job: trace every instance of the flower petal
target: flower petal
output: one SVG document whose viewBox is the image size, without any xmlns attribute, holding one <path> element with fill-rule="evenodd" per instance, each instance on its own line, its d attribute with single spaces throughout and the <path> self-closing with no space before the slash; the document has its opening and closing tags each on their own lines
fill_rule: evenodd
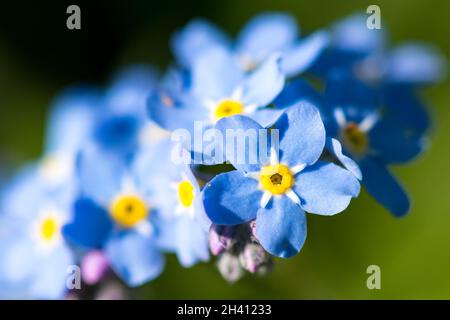
<svg viewBox="0 0 450 320">
<path fill-rule="evenodd" d="M 210 181 L 203 190 L 203 195 L 205 210 L 208 216 L 214 224 L 225 225 L 234 225 L 250 221 L 255 218 L 259 206 L 259 202 L 263 193 L 258 190 L 258 182 L 253 179 L 245 177 L 244 174 L 237 170 L 217 175 L 212 181 Z"/>
<path fill-rule="evenodd" d="M 386 70 L 386 75 L 389 81 L 406 84 L 430 84 L 438 82 L 444 79 L 446 72 L 446 64 L 445 59 L 437 49 L 428 45 L 417 43 L 408 43 L 395 48 L 390 54 L 387 61 Z"/>
<path fill-rule="evenodd" d="M 380 105 L 380 98 L 377 91 L 373 88 L 353 77 L 353 75 L 347 70 L 335 70 L 327 77 L 325 96 L 326 94 L 327 103 L 333 108 L 338 107 L 368 107 Z"/>
<path fill-rule="evenodd" d="M 246 78 L 244 82 L 243 95 L 243 101 L 245 105 L 254 104 L 259 107 L 263 107 L 269 105 L 281 91 L 283 88 L 285 79 L 284 74 L 281 69 L 281 58 L 279 54 L 274 54 Z"/>
<path fill-rule="evenodd" d="M 173 247 L 180 263 L 183 267 L 190 267 L 200 261 L 207 262 L 209 258 L 208 241 L 208 234 L 196 220 L 186 215 L 182 216 L 176 217 L 171 226 Z"/>
<path fill-rule="evenodd" d="M 289 107 L 302 100 L 305 100 L 317 106 L 323 105 L 323 97 L 313 86 L 303 79 L 298 78 L 298 79 L 293 80 L 286 84 L 283 90 L 277 97 L 274 102 L 277 108 L 284 108 Z"/>
<path fill-rule="evenodd" d="M 295 19 L 289 15 L 281 13 L 268 13 L 264 14 L 260 14 L 247 23 L 245 27 L 242 30 L 237 41 L 237 53 L 257 63 L 266 58 L 275 51 L 279 51 L 290 45 L 298 37 L 298 28 Z"/>
<path fill-rule="evenodd" d="M 431 121 L 427 106 L 412 88 L 408 88 L 404 86 L 388 86 L 384 91 L 384 99 L 383 103 L 386 107 L 382 110 L 383 116 L 383 120 L 391 122 L 393 125 L 401 127 L 408 131 L 410 137 L 421 137 L 431 126 Z"/>
<path fill-rule="evenodd" d="M 398 217 L 404 216 L 410 209 L 410 204 L 408 196 L 401 186 L 387 168 L 385 164 L 374 158 L 367 157 L 360 162 L 360 166 L 363 174 L 363 184 L 368 192 L 381 204 L 395 216 Z"/>
<path fill-rule="evenodd" d="M 0 243 L 0 296 L 11 295 L 11 293 L 5 292 L 4 287 L 15 287 L 17 288 L 22 285 L 27 286 L 33 274 L 36 273 L 37 265 L 34 263 L 37 258 L 35 245 L 26 234 L 19 232 L 19 233 L 1 234 Z"/>
<path fill-rule="evenodd" d="M 111 152 L 107 152 L 93 146 L 89 145 L 80 152 L 78 163 L 78 168 L 80 183 L 83 193 L 88 197 L 96 201 L 97 203 L 108 204 L 121 188 L 124 176 L 127 168 L 126 161 L 123 157 Z"/>
<path fill-rule="evenodd" d="M 309 102 L 303 101 L 288 108 L 280 117 L 275 124 L 274 127 L 279 130 L 279 134 L 280 142 L 279 146 L 280 156 L 280 161 L 290 166 L 294 166 L 300 164 L 311 164 L 317 161 L 323 150 L 325 143 L 325 129 L 318 110 Z"/>
<path fill-rule="evenodd" d="M 88 198 L 79 198 L 74 205 L 74 213 L 73 220 L 63 227 L 63 234 L 68 241 L 80 246 L 88 248 L 101 248 L 109 236 L 113 226 L 112 222 L 107 211 Z"/>
<path fill-rule="evenodd" d="M 209 119 L 208 110 L 198 101 L 191 96 L 173 94 L 170 90 L 162 89 L 152 91 L 147 102 L 147 108 L 148 114 L 151 120 L 155 121 L 158 125 L 167 130 L 173 131 L 179 129 L 188 129 L 192 134 L 195 121 L 203 121 Z"/>
<path fill-rule="evenodd" d="M 223 48 L 215 47 L 207 50 L 199 54 L 192 67 L 192 90 L 194 94 L 205 99 L 216 100 L 231 97 L 232 93 L 238 86 L 243 79 L 244 75 L 243 71 L 240 69 L 235 59 L 230 52 Z"/>
<path fill-rule="evenodd" d="M 94 138 L 99 145 L 107 150 L 117 151 L 127 153 L 125 152 L 130 152 L 136 147 L 138 140 L 138 134 L 141 127 L 142 119 L 136 114 L 129 113 L 131 114 L 123 114 L 109 115 L 101 119 L 96 125 L 93 132 Z M 144 112 L 144 105 L 141 106 Z"/>
<path fill-rule="evenodd" d="M 376 29 L 369 29 L 367 26 L 367 16 L 363 14 L 355 14 L 344 19 L 335 24 L 332 30 L 333 44 L 338 50 L 348 51 L 360 54 L 369 54 L 381 50 L 385 43 L 385 33 L 383 29 L 378 30 Z"/>
<path fill-rule="evenodd" d="M 324 31 L 318 31 L 302 40 L 284 53 L 282 63 L 282 68 L 288 77 L 292 77 L 301 73 L 307 69 L 318 59 L 320 55 L 327 46 L 329 44 L 330 38 L 328 33 Z"/>
<path fill-rule="evenodd" d="M 237 169 L 243 172 L 255 172 L 260 170 L 260 165 L 268 163 L 270 151 L 270 141 L 269 132 L 260 126 L 256 121 L 244 116 L 237 115 L 221 119 L 214 127 L 220 131 L 224 142 L 224 158 L 228 161 Z"/>
<path fill-rule="evenodd" d="M 300 172 L 295 178 L 295 184 L 293 188 L 296 193 L 301 199 L 301 205 L 304 210 L 309 213 L 313 213 L 323 215 L 334 215 L 346 209 L 352 198 L 358 196 L 360 189 L 360 184 L 354 175 L 350 172 L 332 163 L 326 163 L 320 161 Z"/>
<path fill-rule="evenodd" d="M 209 48 L 215 46 L 220 46 L 227 47 L 229 44 L 229 40 L 226 35 L 217 27 L 204 19 L 195 19 L 190 22 L 181 30 L 175 33 L 171 41 L 172 50 L 177 58 L 178 62 L 183 66 L 189 68 L 200 53 Z"/>
<path fill-rule="evenodd" d="M 362 180 L 362 174 L 360 169 L 357 163 L 350 158 L 343 154 L 342 149 L 342 147 L 338 140 L 337 140 L 333 138 L 327 138 L 326 147 L 326 149 L 340 161 L 342 165 L 354 175 L 358 180 Z"/>
<path fill-rule="evenodd" d="M 282 113 L 284 111 L 277 109 L 264 109 L 260 110 L 257 110 L 248 117 L 250 117 L 264 128 L 266 128 L 272 126 Z"/>
<path fill-rule="evenodd" d="M 135 287 L 143 284 L 148 281 L 155 279 L 162 271 L 164 267 L 164 260 L 160 251 L 156 248 L 155 239 L 143 235 L 132 230 L 118 232 L 109 239 L 106 246 L 106 254 L 111 264 L 112 269 L 130 286 Z"/>
<path fill-rule="evenodd" d="M 53 104 L 46 135 L 46 151 L 51 152 L 62 149 L 70 151 L 77 151 L 82 145 L 90 136 L 94 124 L 94 120 L 100 108 L 100 93 L 97 89 L 89 87 L 77 87 L 64 91 L 61 95 L 57 97 Z"/>
<path fill-rule="evenodd" d="M 145 106 L 147 98 L 151 90 L 156 87 L 158 79 L 158 73 L 155 68 L 144 65 L 132 65 L 121 70 L 116 76 L 105 94 L 106 102 L 108 104 L 108 108 L 114 112 L 138 114 L 145 116 Z"/>
<path fill-rule="evenodd" d="M 405 163 L 412 160 L 417 156 L 425 149 L 426 141 L 425 137 L 414 137 L 408 128 L 403 128 L 400 124 L 398 125 L 385 121 L 379 121 L 369 133 L 369 137 L 370 145 L 376 155 L 382 159 L 387 163 Z"/>
<path fill-rule="evenodd" d="M 256 227 L 256 234 L 259 241 L 266 251 L 274 255 L 284 258 L 288 258 L 296 254 L 301 250 L 306 238 L 306 217 L 304 211 L 290 199 L 284 196 L 275 196 L 265 209 L 260 209 L 257 214 Z"/>
<path fill-rule="evenodd" d="M 69 248 L 61 244 L 59 247 L 52 251 L 50 255 L 46 256 L 41 255 L 35 263 L 39 265 L 39 268 L 36 272 L 35 277 L 30 289 L 32 293 L 33 297 L 40 299 L 63 299 L 65 294 L 68 290 L 67 283 L 71 276 L 75 277 L 76 275 L 67 272 L 72 270 L 68 268 L 75 264 L 75 260 Z"/>
</svg>

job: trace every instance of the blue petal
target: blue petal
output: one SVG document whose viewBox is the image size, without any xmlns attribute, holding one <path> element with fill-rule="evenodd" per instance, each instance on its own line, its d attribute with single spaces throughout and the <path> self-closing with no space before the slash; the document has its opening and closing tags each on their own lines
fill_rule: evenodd
<svg viewBox="0 0 450 320">
<path fill-rule="evenodd" d="M 203 195 L 205 210 L 208 216 L 214 224 L 225 225 L 234 225 L 250 221 L 255 218 L 259 205 L 262 194 L 258 189 L 258 182 L 253 179 L 245 177 L 244 174 L 236 170 L 218 175 L 211 181 L 206 186 L 203 191 Z"/>
<path fill-rule="evenodd" d="M 338 106 L 342 107 L 347 106 L 375 106 L 380 104 L 380 97 L 378 92 L 372 87 L 370 87 L 366 84 L 354 78 L 352 74 L 346 70 L 336 70 L 331 72 L 326 83 L 326 91 L 325 93 L 328 104 L 334 107 Z"/>
<path fill-rule="evenodd" d="M 244 172 L 255 172 L 260 170 L 260 165 L 269 162 L 268 156 L 270 152 L 269 135 L 268 131 L 261 127 L 256 121 L 244 116 L 237 115 L 229 117 L 223 118 L 216 123 L 216 129 L 220 130 L 222 136 L 225 144 L 224 149 L 224 158 L 228 161 L 237 169 Z M 265 137 L 259 133 L 267 133 Z M 263 141 L 266 137 L 267 140 Z"/>
<path fill-rule="evenodd" d="M 0 288 L 1 293 L 0 296 L 4 294 L 9 295 L 7 292 L 3 292 L 3 286 L 10 284 L 17 287 L 22 286 L 28 286 L 33 274 L 36 270 L 36 252 L 34 244 L 30 240 L 24 233 L 19 232 L 0 237 L 0 284 L 3 284 Z"/>
<path fill-rule="evenodd" d="M 431 121 L 427 107 L 412 88 L 408 88 L 404 86 L 389 86 L 383 90 L 384 98 L 383 105 L 386 107 L 382 110 L 383 116 L 383 121 L 388 121 L 395 125 L 403 128 L 408 131 L 410 137 L 420 137 L 431 127 Z"/>
<path fill-rule="evenodd" d="M 422 84 L 429 84 L 438 82 L 444 79 L 446 72 L 446 63 L 445 59 L 437 49 L 428 45 L 416 43 L 409 43 L 398 47 L 393 50 L 388 57 L 386 65 L 386 77 L 392 82 L 409 84 L 409 83 L 421 85 Z"/>
<path fill-rule="evenodd" d="M 282 110 L 274 109 L 262 109 L 256 111 L 250 115 L 249 116 L 251 119 L 255 121 L 263 127 L 265 128 L 270 127 L 273 125 L 283 112 Z"/>
<path fill-rule="evenodd" d="M 239 36 L 237 42 L 237 53 L 257 63 L 266 58 L 274 52 L 282 50 L 292 44 L 298 36 L 298 28 L 295 20 L 291 15 L 280 13 L 264 13 L 266 14 L 261 14 L 254 18 L 244 27 Z"/>
<path fill-rule="evenodd" d="M 2 192 L 0 201 L 2 214 L 7 217 L 11 217 L 10 221 L 20 222 L 32 220 L 31 219 L 36 212 L 31 212 L 30 208 L 39 204 L 43 194 L 47 186 L 44 182 L 44 179 L 40 178 L 38 164 L 32 163 L 21 168 L 17 174 L 12 179 Z M 22 200 L 26 198 L 26 202 Z"/>
<path fill-rule="evenodd" d="M 285 79 L 284 74 L 281 69 L 281 58 L 278 54 L 274 54 L 269 58 L 259 67 L 246 78 L 244 82 L 243 95 L 243 101 L 245 105 L 255 104 L 259 107 L 268 106 L 283 89 Z"/>
<path fill-rule="evenodd" d="M 144 236 L 131 229 L 126 231 L 118 232 L 109 239 L 106 246 L 106 254 L 111 264 L 112 269 L 130 286 L 135 287 L 141 285 L 158 277 L 163 270 L 164 266 L 164 259 L 161 253 L 157 248 L 154 238 Z"/>
<path fill-rule="evenodd" d="M 274 102 L 277 108 L 284 108 L 289 107 L 298 102 L 302 100 L 305 100 L 317 106 L 323 105 L 323 98 L 321 94 L 311 85 L 306 81 L 302 79 L 298 78 L 286 84 L 279 96 L 278 95 Z"/>
<path fill-rule="evenodd" d="M 327 163 L 319 161 L 312 166 L 308 167 L 299 173 L 295 178 L 295 184 L 293 188 L 296 194 L 299 196 L 302 208 L 307 212 L 323 215 L 334 215 L 346 209 L 352 198 L 358 196 L 360 189 L 360 184 L 353 174 L 346 170 L 332 163 Z"/>
<path fill-rule="evenodd" d="M 385 164 L 374 158 L 367 157 L 360 162 L 360 166 L 363 174 L 363 183 L 366 189 L 375 199 L 395 216 L 400 217 L 406 214 L 410 208 L 409 198 L 401 186 L 387 168 Z"/>
<path fill-rule="evenodd" d="M 149 98 L 147 103 L 149 116 L 151 120 L 155 121 L 158 125 L 167 130 L 173 131 L 179 129 L 186 129 L 193 134 L 194 130 L 194 121 L 200 121 L 209 120 L 209 110 L 201 106 L 201 103 L 192 97 L 185 95 L 182 96 L 171 93 L 170 90 L 161 89 L 153 91 Z"/>
<path fill-rule="evenodd" d="M 158 78 L 158 73 L 153 67 L 145 65 L 134 65 L 121 70 L 115 77 L 112 83 L 106 93 L 106 102 L 109 108 L 114 112 L 125 113 L 129 113 L 141 115 L 145 115 L 145 106 L 147 98 L 151 90 L 156 86 Z"/>
<path fill-rule="evenodd" d="M 208 261 L 209 257 L 208 240 L 208 234 L 196 220 L 186 215 L 174 219 L 176 220 L 172 223 L 173 232 L 172 236 L 176 253 L 180 264 L 184 267 L 190 267 L 200 261 Z"/>
<path fill-rule="evenodd" d="M 354 175 L 358 180 L 362 180 L 362 174 L 360 169 L 357 163 L 350 158 L 343 154 L 342 149 L 342 147 L 338 140 L 337 140 L 333 138 L 327 138 L 326 147 L 326 149 L 340 161 L 342 165 Z"/>
<path fill-rule="evenodd" d="M 90 137 L 94 123 L 95 118 L 98 113 L 100 105 L 100 94 L 95 88 L 89 87 L 75 87 L 67 90 L 57 97 L 51 108 L 51 112 L 47 129 L 45 146 L 47 152 L 51 152 L 62 149 L 75 151 L 79 149 L 86 140 Z"/>
<path fill-rule="evenodd" d="M 230 52 L 223 48 L 214 47 L 199 54 L 192 67 L 192 90 L 196 95 L 205 99 L 216 100 L 218 99 L 229 98 L 243 79 L 244 75 L 243 71 L 240 69 L 235 59 Z"/>
<path fill-rule="evenodd" d="M 274 127 L 279 130 L 279 134 L 280 142 L 279 146 L 280 156 L 280 162 L 287 164 L 289 166 L 293 166 L 301 164 L 311 164 L 317 161 L 322 153 L 325 143 L 325 129 L 318 110 L 309 102 L 303 101 L 287 109 L 280 117 L 275 124 Z"/>
<path fill-rule="evenodd" d="M 80 183 L 83 194 L 99 203 L 109 204 L 111 200 L 115 197 L 120 190 L 122 185 L 123 179 L 126 173 L 127 167 L 126 159 L 123 157 L 113 153 L 104 151 L 88 145 L 80 154 L 78 161 L 78 168 Z"/>
<path fill-rule="evenodd" d="M 122 152 L 128 152 L 134 148 L 135 148 L 138 140 L 138 134 L 141 127 L 141 122 L 142 118 L 135 114 L 120 114 L 118 115 L 109 115 L 99 120 L 94 130 L 94 138 L 99 145 L 106 149 Z M 145 110 L 144 105 L 143 106 L 143 110 Z"/>
<path fill-rule="evenodd" d="M 282 68 L 288 77 L 292 77 L 301 73 L 308 69 L 319 57 L 322 52 L 327 46 L 329 44 L 330 38 L 328 33 L 324 31 L 318 31 L 304 39 L 285 52 L 283 56 Z"/>
<path fill-rule="evenodd" d="M 384 121 L 379 121 L 369 133 L 370 146 L 374 153 L 386 163 L 404 163 L 412 160 L 424 150 L 426 145 L 426 139 L 423 137 L 415 137 L 408 128 L 404 128 L 400 125 Z"/>
<path fill-rule="evenodd" d="M 171 40 L 171 47 L 178 61 L 181 65 L 189 68 L 197 57 L 200 54 L 211 47 L 218 46 L 228 47 L 229 43 L 229 40 L 223 32 L 214 25 L 203 19 L 195 19 L 188 24 L 181 30 L 174 34 L 173 38 Z"/>
<path fill-rule="evenodd" d="M 74 213 L 73 220 L 63 227 L 63 234 L 68 241 L 80 246 L 90 248 L 101 248 L 112 231 L 113 225 L 108 213 L 105 209 L 101 207 L 91 200 L 86 198 L 79 198 L 74 205 Z"/>
<path fill-rule="evenodd" d="M 34 262 L 40 266 L 36 271 L 35 277 L 30 289 L 33 297 L 40 299 L 63 299 L 64 295 L 67 291 L 67 281 L 70 280 L 70 276 L 76 277 L 78 275 L 74 274 L 68 273 L 69 267 L 74 265 L 75 261 L 73 255 L 67 247 L 62 244 L 48 255 L 42 255 Z"/>
<path fill-rule="evenodd" d="M 349 51 L 364 55 L 370 54 L 383 49 L 385 42 L 385 34 L 383 29 L 369 29 L 367 26 L 367 20 L 368 16 L 363 14 L 355 14 L 344 19 L 335 24 L 332 30 L 333 44 L 338 50 Z"/>
<path fill-rule="evenodd" d="M 173 184 L 178 183 L 183 180 L 189 175 L 187 164 L 176 164 L 172 158 L 177 150 L 180 150 L 177 145 L 167 140 L 163 140 L 157 144 L 146 148 L 141 148 L 135 156 L 134 160 L 131 166 L 131 174 L 136 187 L 140 193 L 152 206 L 157 208 L 162 215 L 173 216 L 175 209 L 178 204 L 178 196 L 174 189 Z M 200 193 L 197 182 L 194 177 L 190 182 L 196 187 L 196 192 Z"/>
<path fill-rule="evenodd" d="M 306 219 L 304 211 L 290 199 L 285 196 L 275 196 L 264 210 L 261 208 L 258 212 L 256 222 L 256 234 L 259 241 L 266 251 L 274 255 L 284 258 L 288 258 L 296 254 L 301 250 L 306 238 Z"/>
</svg>

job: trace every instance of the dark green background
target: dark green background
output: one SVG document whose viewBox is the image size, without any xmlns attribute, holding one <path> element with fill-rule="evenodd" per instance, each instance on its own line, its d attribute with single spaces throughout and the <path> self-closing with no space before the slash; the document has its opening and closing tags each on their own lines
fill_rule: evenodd
<svg viewBox="0 0 450 320">
<path fill-rule="evenodd" d="M 101 85 L 120 67 L 129 63 L 144 62 L 153 63 L 162 69 L 170 62 L 171 58 L 168 42 L 170 34 L 193 17 L 202 16 L 209 18 L 234 35 L 252 15 L 269 10 L 288 11 L 297 17 L 303 33 L 309 33 L 355 11 L 364 10 L 371 4 L 378 4 L 381 8 L 383 27 L 389 27 L 393 45 L 408 40 L 419 40 L 434 43 L 449 57 L 450 2 L 445 0 L 364 1 L 360 0 L 300 1 L 264 0 L 180 1 L 73 1 L 2 3 L 0 18 L 0 155 L 4 166 L 12 166 L 37 157 L 41 151 L 47 106 L 55 94 L 66 85 L 83 82 L 88 82 Z M 395 219 L 363 192 L 347 211 L 334 217 L 308 216 L 308 239 L 300 254 L 291 260 L 277 259 L 275 271 L 267 277 L 248 276 L 235 285 L 226 284 L 211 263 L 197 266 L 187 270 L 181 268 L 171 256 L 166 270 L 161 277 L 137 291 L 147 298 L 352 298 L 360 299 L 403 298 L 450 298 L 450 158 L 449 140 L 450 134 L 450 84 L 446 82 L 425 91 L 435 122 L 431 148 L 413 164 L 393 169 L 409 191 L 413 201 L 410 215 L 402 219 Z M 82 12 L 82 31 L 68 31 L 65 26 L 65 9 L 70 4 L 79 4 Z M 382 289 L 371 291 L 366 288 L 366 267 L 372 264 L 381 266 Z"/>
</svg>

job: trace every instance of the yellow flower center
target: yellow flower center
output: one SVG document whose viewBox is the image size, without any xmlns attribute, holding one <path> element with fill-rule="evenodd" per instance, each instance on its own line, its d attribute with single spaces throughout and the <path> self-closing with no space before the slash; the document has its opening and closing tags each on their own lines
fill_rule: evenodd
<svg viewBox="0 0 450 320">
<path fill-rule="evenodd" d="M 242 103 L 238 101 L 226 99 L 226 100 L 221 101 L 217 106 L 214 112 L 214 116 L 216 120 L 219 120 L 225 117 L 228 117 L 234 115 L 241 114 L 243 113 L 244 107 Z"/>
<path fill-rule="evenodd" d="M 123 195 L 114 200 L 111 206 L 110 212 L 114 220 L 120 225 L 126 228 L 130 228 L 134 226 L 143 220 L 147 218 L 149 211 L 144 201 L 140 198 L 136 196 L 132 195 Z"/>
<path fill-rule="evenodd" d="M 344 145 L 348 148 L 350 152 L 357 154 L 362 154 L 367 150 L 369 142 L 366 133 L 359 128 L 357 124 L 353 123 L 349 123 L 341 132 L 341 138 Z"/>
<path fill-rule="evenodd" d="M 43 240 L 48 242 L 53 240 L 59 233 L 60 229 L 60 226 L 58 222 L 55 218 L 49 217 L 43 220 L 40 225 L 40 235 Z"/>
<path fill-rule="evenodd" d="M 180 202 L 184 207 L 190 207 L 192 204 L 194 200 L 194 187 L 189 181 L 185 180 L 185 181 L 180 182 L 178 186 L 178 194 Z"/>
<path fill-rule="evenodd" d="M 271 165 L 262 167 L 260 173 L 260 182 L 263 190 L 271 192 L 272 194 L 279 195 L 283 194 L 287 191 L 292 187 L 294 183 L 294 179 L 293 175 L 290 170 L 286 165 L 278 164 L 273 166 Z"/>
</svg>

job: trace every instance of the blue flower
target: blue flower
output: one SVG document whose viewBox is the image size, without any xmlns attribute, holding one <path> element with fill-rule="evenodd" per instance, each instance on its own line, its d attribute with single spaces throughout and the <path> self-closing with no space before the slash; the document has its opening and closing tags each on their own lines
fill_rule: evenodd
<svg viewBox="0 0 450 320">
<path fill-rule="evenodd" d="M 342 211 L 347 207 L 352 197 L 357 197 L 360 188 L 358 180 L 348 171 L 337 165 L 319 160 L 324 148 L 326 140 L 324 127 L 318 111 L 315 107 L 307 103 L 301 103 L 286 109 L 270 129 L 278 129 L 280 139 L 278 155 L 275 147 L 271 148 L 269 160 L 263 154 L 258 164 L 244 163 L 236 163 L 234 159 L 228 159 L 238 170 L 217 175 L 204 189 L 204 203 L 207 214 L 213 223 L 221 225 L 235 225 L 256 219 L 256 235 L 261 244 L 269 253 L 282 257 L 289 257 L 297 253 L 302 247 L 306 237 L 306 221 L 305 212 L 326 215 L 333 215 Z M 216 127 L 223 133 L 230 129 L 257 130 L 263 129 L 258 123 L 246 117 L 236 116 L 220 120 Z M 255 148 L 249 148 L 244 150 L 249 157 L 251 152 L 256 152 Z"/>
<path fill-rule="evenodd" d="M 314 101 L 319 104 L 321 113 L 329 136 L 338 140 L 342 143 L 343 151 L 334 139 L 327 142 L 327 149 L 339 159 L 343 165 L 360 177 L 360 173 L 354 169 L 354 164 L 346 158 L 345 154 L 349 154 L 358 164 L 362 170 L 363 184 L 369 193 L 380 203 L 396 216 L 402 216 L 408 212 L 410 204 L 407 194 L 389 171 L 388 166 L 392 164 L 404 164 L 416 158 L 426 147 L 426 133 L 429 126 L 429 120 L 426 109 L 414 94 L 404 88 L 393 88 L 384 92 L 389 93 L 388 99 L 380 99 L 374 90 L 362 82 L 355 79 L 346 72 L 338 72 L 334 71 L 329 77 L 324 95 L 315 92 L 304 83 L 293 85 L 282 94 L 279 99 L 281 104 L 288 105 L 293 101 L 300 99 Z M 389 100 L 392 104 L 386 105 Z"/>
<path fill-rule="evenodd" d="M 0 223 L 0 297 L 9 298 L 23 298 L 56 299 L 62 298 L 67 290 L 68 267 L 74 264 L 75 260 L 73 253 L 62 237 L 61 230 L 62 226 L 72 213 L 73 194 L 71 186 L 54 188 L 39 171 L 39 166 L 31 165 L 20 172 L 17 176 L 6 188 L 2 197 Z"/>
<path fill-rule="evenodd" d="M 96 117 L 101 111 L 102 93 L 97 88 L 86 86 L 70 87 L 65 90 L 55 98 L 50 108 L 46 132 L 45 153 L 50 154 L 58 153 L 62 150 L 69 153 L 76 153 L 89 138 L 95 124 Z"/>
<path fill-rule="evenodd" d="M 264 13 L 255 17 L 247 23 L 239 34 L 234 44 L 225 34 L 212 24 L 202 19 L 193 20 L 183 29 L 175 34 L 172 40 L 172 48 L 180 64 L 188 69 L 192 67 L 197 57 L 204 51 L 214 47 L 219 47 L 228 50 L 239 63 L 240 67 L 246 71 L 254 70 L 274 53 L 280 53 L 282 57 L 282 69 L 288 77 L 295 76 L 309 68 L 328 44 L 329 36 L 325 31 L 319 31 L 303 39 L 299 39 L 299 31 L 295 20 L 292 16 L 282 13 Z"/>
<path fill-rule="evenodd" d="M 284 76 L 280 68 L 280 55 L 274 55 L 267 59 L 258 69 L 251 73 L 246 73 L 241 70 L 229 52 L 221 48 L 214 48 L 200 54 L 197 58 L 191 70 L 188 85 L 183 80 L 183 74 L 178 74 L 177 81 L 173 81 L 163 85 L 168 87 L 157 90 L 149 97 L 148 108 L 150 118 L 163 128 L 172 131 L 183 129 L 189 133 L 191 140 L 187 141 L 179 141 L 189 150 L 195 153 L 204 155 L 204 150 L 192 139 L 198 136 L 202 137 L 203 133 L 222 118 L 237 114 L 247 115 L 265 126 L 273 122 L 280 112 L 272 109 L 265 109 L 281 91 L 284 85 Z"/>
<path fill-rule="evenodd" d="M 280 68 L 281 60 L 279 55 L 274 55 L 269 58 L 256 70 L 252 74 L 247 74 L 241 70 L 229 52 L 221 48 L 214 48 L 200 54 L 192 67 L 189 86 L 182 91 L 166 89 L 158 90 L 149 98 L 148 107 L 150 118 L 164 128 L 171 130 L 185 128 L 193 132 L 194 121 L 201 121 L 206 126 L 212 126 L 221 118 L 237 114 L 244 114 L 264 123 L 274 116 L 271 110 L 258 111 L 269 105 L 282 89 L 284 85 L 284 76 Z"/>
<path fill-rule="evenodd" d="M 174 144 L 167 140 L 162 140 L 158 148 L 157 156 L 165 160 L 156 172 L 152 173 L 154 184 L 150 186 L 154 195 L 152 204 L 159 209 L 159 213 L 162 221 L 161 225 L 159 242 L 165 250 L 176 253 L 181 264 L 185 267 L 189 267 L 200 261 L 207 261 L 209 257 L 207 238 L 210 222 L 204 211 L 199 185 L 189 165 L 177 161 L 174 155 L 181 155 L 183 151 L 179 145 Z M 149 157 L 154 158 L 155 154 L 141 153 L 135 160 L 137 168 L 138 166 L 143 174 L 151 169 L 147 167 L 150 162 Z M 144 183 L 147 175 L 138 178 Z"/>
<path fill-rule="evenodd" d="M 158 135 L 162 135 L 156 127 L 149 122 L 146 115 L 146 101 L 149 94 L 157 84 L 157 73 L 153 68 L 145 66 L 131 66 L 120 71 L 114 78 L 110 85 L 104 91 L 92 87 L 84 86 L 69 88 L 57 97 L 52 105 L 46 137 L 46 154 L 54 158 L 59 157 L 62 150 L 67 158 L 70 154 L 73 159 L 81 147 L 88 143 L 94 143 L 106 150 L 122 153 L 128 155 L 140 144 L 145 144 L 157 139 Z"/>
<path fill-rule="evenodd" d="M 155 88 L 158 77 L 157 73 L 152 67 L 142 66 L 131 66 L 118 73 L 103 95 L 102 104 L 102 113 L 96 116 L 96 123 L 91 136 L 91 140 L 104 149 L 114 152 L 119 152 L 129 157 L 139 145 L 150 143 L 164 134 L 147 120 L 146 101 L 151 91 Z"/>
<path fill-rule="evenodd" d="M 152 173 L 159 170 L 158 162 L 149 158 L 144 167 L 139 166 L 133 161 L 119 153 L 112 153 L 92 145 L 87 145 L 79 155 L 78 169 L 81 191 L 81 196 L 75 204 L 73 220 L 63 228 L 63 234 L 70 242 L 83 248 L 104 250 L 113 270 L 128 284 L 132 286 L 138 286 L 157 277 L 163 271 L 164 261 L 162 251 L 158 245 L 158 240 L 160 224 L 158 209 L 152 202 L 150 185 L 159 183 L 153 178 Z M 157 150 L 145 150 L 149 152 L 157 157 Z"/>
<path fill-rule="evenodd" d="M 376 83 L 385 86 L 416 86 L 436 83 L 444 79 L 446 72 L 446 61 L 442 54 L 431 45 L 417 42 L 405 43 L 392 49 L 389 48 L 385 29 L 368 29 L 366 23 L 368 15 L 356 14 L 337 22 L 332 28 L 332 45 L 324 52 L 311 69 L 315 72 L 325 76 L 336 69 L 345 69 L 353 73 L 355 77 L 370 84 Z"/>
</svg>

